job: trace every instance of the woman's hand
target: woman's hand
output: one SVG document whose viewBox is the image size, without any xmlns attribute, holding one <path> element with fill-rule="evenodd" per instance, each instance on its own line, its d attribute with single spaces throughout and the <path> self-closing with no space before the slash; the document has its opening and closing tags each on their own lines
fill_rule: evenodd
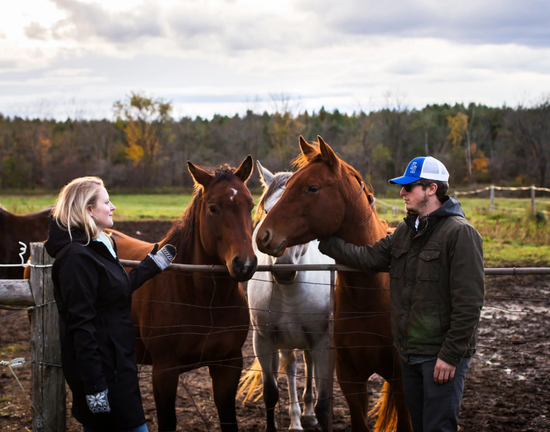
<svg viewBox="0 0 550 432">
<path fill-rule="evenodd" d="M 169 244 L 166 245 L 158 251 L 158 244 L 155 244 L 154 249 L 148 254 L 162 271 L 163 270 L 168 267 L 175 257 L 177 252 L 175 247 Z"/>
<path fill-rule="evenodd" d="M 87 395 L 86 398 L 87 404 L 90 410 L 94 414 L 107 413 L 111 412 L 111 410 L 108 398 L 108 389 L 105 389 L 104 391 L 96 393 L 97 394 Z"/>
</svg>

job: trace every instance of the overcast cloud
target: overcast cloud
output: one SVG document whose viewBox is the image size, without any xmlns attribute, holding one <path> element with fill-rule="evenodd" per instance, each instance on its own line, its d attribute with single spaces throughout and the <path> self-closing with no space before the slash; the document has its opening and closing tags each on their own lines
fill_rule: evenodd
<svg viewBox="0 0 550 432">
<path fill-rule="evenodd" d="M 162 2 L 125 0 L 21 0 L 10 5 L 0 20 L 0 113 L 7 115 L 44 115 L 44 105 L 51 115 L 61 118 L 67 115 L 66 102 L 83 104 L 82 115 L 89 117 L 110 117 L 113 102 L 136 90 L 174 101 L 178 115 L 211 117 L 215 113 L 232 115 L 250 110 L 272 109 L 272 94 L 282 94 L 291 97 L 297 110 L 325 108 L 351 112 L 361 109 L 376 109 L 388 102 L 384 96 L 387 92 L 400 93 L 408 107 L 421 107 L 428 103 L 478 102 L 492 105 L 513 104 L 529 95 L 533 98 L 550 91 L 550 2 L 539 0 L 515 1 L 508 0 L 464 1 L 400 0 L 387 3 L 370 0 L 282 0 L 271 2 L 248 0 L 166 0 Z"/>
</svg>

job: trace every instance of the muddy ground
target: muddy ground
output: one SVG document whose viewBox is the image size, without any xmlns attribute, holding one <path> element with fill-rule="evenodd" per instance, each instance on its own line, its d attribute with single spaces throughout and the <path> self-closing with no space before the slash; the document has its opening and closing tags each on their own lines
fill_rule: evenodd
<svg viewBox="0 0 550 432">
<path fill-rule="evenodd" d="M 462 431 L 550 431 L 550 425 L 550 294 L 550 277 L 528 276 L 518 277 L 487 277 L 486 304 L 482 316 L 477 354 L 473 359 L 467 377 L 459 423 Z M 212 400 L 209 377 L 206 367 L 181 376 L 177 399 L 178 431 L 219 431 L 215 407 Z M 0 367 L 0 431 L 31 431 L 31 407 L 19 385 L 7 367 Z M 26 312 L 4 311 L 0 312 L 0 360 L 11 360 L 17 357 L 30 358 L 29 327 Z M 149 241 L 160 240 L 171 224 L 160 222 L 134 222 L 130 223 L 117 223 L 116 228 L 130 235 Z M 263 402 L 248 403 L 244 406 L 238 401 L 238 417 L 241 431 L 262 431 L 265 425 Z M 156 414 L 150 381 L 150 367 L 143 367 L 141 380 L 143 399 L 149 431 L 157 431 Z M 335 431 L 350 431 L 348 410 L 339 388 L 335 385 Z M 288 428 L 286 380 L 281 376 L 281 407 L 277 416 L 281 431 Z M 25 390 L 30 396 L 30 364 L 14 369 Z M 373 398 L 377 398 L 382 382 L 380 378 L 372 377 L 370 386 Z M 81 431 L 81 427 L 68 413 L 67 430 L 71 432 Z M 245 359 L 253 355 L 250 336 L 244 348 Z M 297 374 L 303 377 L 303 367 Z M 67 401 L 70 407 L 70 391 Z M 530 263 L 515 263 L 520 266 Z M 251 365 L 249 359 L 244 365 Z"/>
</svg>

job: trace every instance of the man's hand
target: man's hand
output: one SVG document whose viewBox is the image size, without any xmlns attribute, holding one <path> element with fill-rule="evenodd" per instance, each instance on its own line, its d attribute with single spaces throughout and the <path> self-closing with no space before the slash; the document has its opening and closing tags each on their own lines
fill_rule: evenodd
<svg viewBox="0 0 550 432">
<path fill-rule="evenodd" d="M 443 384 L 453 379 L 456 371 L 456 366 L 453 366 L 438 358 L 434 370 L 434 382 L 439 384 Z"/>
</svg>

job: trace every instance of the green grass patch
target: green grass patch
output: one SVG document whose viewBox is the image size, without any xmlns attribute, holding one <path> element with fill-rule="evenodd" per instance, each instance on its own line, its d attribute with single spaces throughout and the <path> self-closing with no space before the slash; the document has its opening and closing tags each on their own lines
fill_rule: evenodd
<svg viewBox="0 0 550 432">
<path fill-rule="evenodd" d="M 461 197 L 460 201 L 467 217 L 484 238 L 484 247 L 486 266 L 496 266 L 528 263 L 540 265 L 550 265 L 550 215 L 540 214 L 538 220 L 531 214 L 530 199 L 495 198 L 495 212 L 490 214 L 489 199 L 477 198 L 465 198 Z M 114 221 L 157 220 L 172 220 L 182 214 L 192 198 L 192 194 L 152 194 L 129 194 L 111 193 L 111 200 L 117 208 L 114 213 Z M 0 202 L 9 212 L 23 214 L 42 209 L 54 203 L 55 195 L 34 196 L 23 194 L 21 195 L 0 195 Z M 404 216 L 402 198 L 383 199 L 377 200 L 377 210 L 381 218 L 393 224 L 400 222 Z M 536 202 L 537 209 L 550 212 L 550 199 L 540 197 Z M 392 205 L 399 210 L 398 214 L 392 214 Z M 254 199 L 258 201 L 259 196 L 255 194 Z M 383 214 L 383 203 L 387 205 Z"/>
</svg>

